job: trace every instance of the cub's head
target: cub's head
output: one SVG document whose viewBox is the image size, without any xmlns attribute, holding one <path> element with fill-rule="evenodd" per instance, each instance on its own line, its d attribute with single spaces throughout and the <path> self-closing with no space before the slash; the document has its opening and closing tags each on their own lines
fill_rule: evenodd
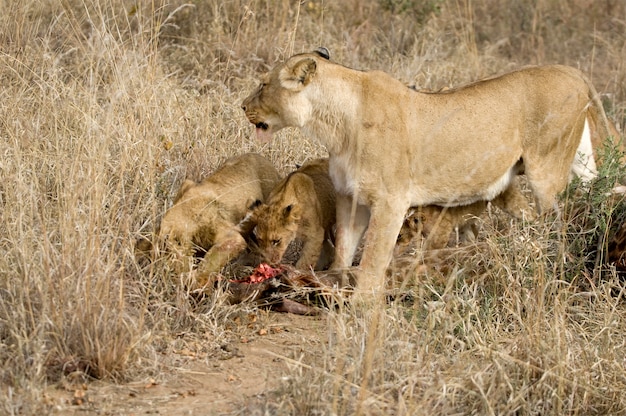
<svg viewBox="0 0 626 416">
<path fill-rule="evenodd" d="M 202 257 L 206 252 L 214 243 L 214 231 L 203 222 L 197 222 L 193 216 L 189 212 L 184 202 L 175 205 L 168 210 L 161 221 L 159 235 L 161 246 L 167 254 L 175 258 L 194 257 Z"/>
<path fill-rule="evenodd" d="M 298 230 L 301 217 L 301 209 L 299 205 L 294 203 L 281 203 L 272 205 L 260 204 L 254 209 L 254 221 L 256 225 L 253 233 L 261 255 L 271 264 L 279 264 L 283 257 L 289 245 L 295 238 Z"/>
<path fill-rule="evenodd" d="M 188 222 L 181 218 L 177 218 L 176 214 L 180 212 L 178 209 L 168 211 L 161 222 L 158 237 L 158 246 L 161 253 L 165 255 L 169 264 L 173 267 L 176 272 L 182 272 L 189 271 L 193 265 L 189 261 L 193 258 L 194 254 L 193 237 L 195 233 L 195 229 L 190 229 Z"/>
<path fill-rule="evenodd" d="M 401 229 L 398 235 L 397 240 L 397 245 L 402 248 L 408 246 L 414 238 L 421 235 L 423 227 L 423 222 L 425 219 L 423 213 L 420 209 L 411 209 L 406 215 Z"/>
<path fill-rule="evenodd" d="M 312 82 L 316 75 L 319 60 L 329 60 L 329 54 L 327 48 L 319 48 L 312 53 L 294 55 L 285 62 L 278 65 L 262 77 L 260 86 L 242 102 L 242 107 L 249 121 L 256 126 L 256 133 L 257 139 L 263 142 L 269 141 L 274 133 L 285 127 L 300 127 L 306 122 L 311 112 L 310 105 L 304 93 L 307 86 Z"/>
<path fill-rule="evenodd" d="M 187 268 L 189 260 L 197 261 L 197 259 L 202 258 L 215 242 L 215 229 L 220 223 L 220 217 L 215 209 L 206 209 L 207 205 L 206 200 L 197 197 L 197 183 L 188 179 L 183 182 L 174 199 L 172 207 L 167 210 L 162 219 L 159 228 L 158 237 L 159 249 L 163 251 L 174 264 L 180 263 L 176 269 Z"/>
</svg>

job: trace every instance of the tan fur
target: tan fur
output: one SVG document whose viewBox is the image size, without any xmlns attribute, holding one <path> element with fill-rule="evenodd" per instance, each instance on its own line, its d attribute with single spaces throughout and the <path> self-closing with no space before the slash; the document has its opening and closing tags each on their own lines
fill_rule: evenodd
<svg viewBox="0 0 626 416">
<path fill-rule="evenodd" d="M 381 71 L 358 71 L 333 63 L 318 52 L 293 56 L 263 77 L 261 86 L 242 103 L 247 117 L 257 128 L 257 136 L 265 141 L 283 127 L 298 127 L 309 137 L 325 145 L 330 154 L 330 174 L 337 192 L 337 240 L 334 268 L 344 268 L 351 265 L 357 245 L 366 229 L 364 250 L 358 273 L 358 288 L 369 291 L 382 289 L 385 270 L 390 261 L 396 239 L 409 207 L 430 205 L 457 206 L 492 200 L 509 189 L 516 173 L 525 172 L 539 212 L 545 212 L 555 207 L 557 194 L 567 185 L 574 166 L 593 159 L 593 154 L 580 159 L 576 151 L 590 140 L 581 140 L 586 120 L 596 117 L 601 137 L 609 136 L 608 123 L 595 91 L 584 75 L 574 68 L 556 65 L 527 68 L 439 93 L 423 93 L 415 91 Z"/>
<path fill-rule="evenodd" d="M 616 270 L 622 273 L 626 273 L 626 223 L 621 223 L 607 245 L 607 263 L 612 264 L 616 267 Z"/>
<path fill-rule="evenodd" d="M 193 267 L 194 254 L 206 252 L 197 267 L 198 271 L 204 273 L 219 272 L 225 264 L 246 248 L 247 244 L 238 227 L 239 222 L 244 218 L 250 204 L 257 200 L 264 200 L 279 180 L 279 174 L 269 160 L 257 154 L 249 153 L 229 159 L 211 175 L 199 183 L 186 179 L 175 197 L 173 205 L 165 214 L 160 225 L 159 237 L 174 262 L 175 269 L 179 271 L 190 271 Z"/>
<path fill-rule="evenodd" d="M 403 223 L 396 246 L 396 251 L 402 252 L 406 250 L 408 245 L 416 240 L 424 242 L 423 249 L 440 249 L 446 247 L 452 240 L 451 235 L 455 229 L 458 230 L 458 242 L 473 241 L 478 234 L 477 219 L 483 214 L 487 207 L 487 201 L 478 201 L 472 204 L 453 207 L 445 207 L 434 205 L 429 205 L 422 207 L 415 207 L 409 211 Z M 535 216 L 527 200 L 520 191 L 518 184 L 513 184 L 491 202 L 491 203 L 513 217 L 530 221 L 534 220 Z"/>
<path fill-rule="evenodd" d="M 455 207 L 443 207 L 432 205 L 411 209 L 405 218 L 400 232 L 397 239 L 396 249 L 399 254 L 407 250 L 409 246 L 421 247 L 426 250 L 446 248 L 451 242 L 451 235 L 456 228 L 461 241 L 473 241 L 479 232 L 475 221 L 486 210 L 487 201 L 480 201 L 470 205 Z"/>
<path fill-rule="evenodd" d="M 329 264 L 329 259 L 332 255 L 332 246 L 328 241 L 333 238 L 333 229 L 335 222 L 335 192 L 328 171 L 328 159 L 316 159 L 306 163 L 281 181 L 272 191 L 266 203 L 255 208 L 253 216 L 256 226 L 254 233 L 261 252 L 267 261 L 277 265 L 282 259 L 289 244 L 297 238 L 303 242 L 302 253 L 295 266 L 300 269 L 316 268 L 320 269 Z"/>
</svg>

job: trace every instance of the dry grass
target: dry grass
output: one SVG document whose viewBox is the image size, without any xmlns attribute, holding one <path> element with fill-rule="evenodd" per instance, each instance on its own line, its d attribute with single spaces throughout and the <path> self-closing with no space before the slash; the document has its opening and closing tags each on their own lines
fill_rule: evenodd
<svg viewBox="0 0 626 416">
<path fill-rule="evenodd" d="M 47 410 L 41 394 L 46 384 L 75 373 L 118 381 L 159 371 L 158 353 L 178 349 L 182 334 L 203 334 L 203 348 L 210 351 L 231 335 L 227 322 L 250 305 L 227 306 L 217 297 L 198 302 L 173 283 L 175 278 L 159 261 L 144 269 L 133 256 L 135 238 L 152 231 L 184 177 L 202 178 L 228 156 L 246 151 L 260 151 L 285 173 L 304 160 L 325 152 L 293 130 L 281 132 L 271 145 L 255 144 L 239 104 L 255 84 L 259 73 L 291 54 L 325 44 L 335 60 L 356 68 L 384 69 L 408 84 L 435 89 L 533 63 L 563 63 L 582 68 L 604 95 L 609 115 L 623 126 L 626 121 L 626 6 L 621 1 L 524 1 L 480 0 L 412 1 L 234 0 L 226 2 L 127 2 L 120 0 L 4 1 L 0 27 L 0 374 L 3 393 L 0 408 L 6 414 L 28 414 Z M 493 214 L 485 219 L 482 245 L 470 254 L 453 256 L 443 268 L 426 272 L 413 265 L 394 271 L 406 283 L 400 296 L 382 308 L 368 312 L 344 306 L 330 312 L 321 362 L 305 355 L 282 387 L 257 405 L 272 414 L 617 414 L 626 412 L 626 312 L 621 296 L 624 285 L 611 269 L 597 264 L 597 245 L 624 210 L 619 203 L 603 201 L 601 183 L 589 192 L 571 193 L 564 203 L 564 220 L 540 224 L 510 223 Z M 608 173 L 619 175 L 620 165 Z"/>
</svg>

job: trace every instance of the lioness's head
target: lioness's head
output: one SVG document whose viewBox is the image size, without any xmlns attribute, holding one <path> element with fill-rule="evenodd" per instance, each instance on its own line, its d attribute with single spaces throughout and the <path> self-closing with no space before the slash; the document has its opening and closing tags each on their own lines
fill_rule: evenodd
<svg viewBox="0 0 626 416">
<path fill-rule="evenodd" d="M 301 217 L 301 209 L 299 205 L 294 203 L 276 204 L 271 205 L 263 204 L 258 205 L 254 210 L 254 220 L 256 224 L 253 234 L 259 249 L 260 253 L 268 263 L 275 265 L 280 263 L 290 243 L 295 239 Z"/>
<path fill-rule="evenodd" d="M 301 127 L 309 116 L 311 110 L 307 102 L 301 94 L 313 80 L 316 74 L 319 59 L 329 60 L 329 54 L 327 48 L 319 48 L 312 53 L 294 55 L 285 62 L 276 66 L 272 71 L 262 76 L 260 86 L 249 96 L 243 102 L 242 107 L 249 121 L 256 126 L 257 139 L 263 142 L 269 141 L 274 133 L 285 127 Z"/>
</svg>

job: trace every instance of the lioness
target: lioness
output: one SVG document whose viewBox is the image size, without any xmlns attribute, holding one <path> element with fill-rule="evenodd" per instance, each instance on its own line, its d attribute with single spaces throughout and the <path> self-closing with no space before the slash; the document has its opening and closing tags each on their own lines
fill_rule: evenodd
<svg viewBox="0 0 626 416">
<path fill-rule="evenodd" d="M 329 166 L 328 159 L 316 159 L 308 162 L 282 180 L 272 191 L 264 204 L 259 204 L 254 208 L 252 221 L 256 224 L 253 232 L 264 259 L 274 265 L 281 261 L 289 244 L 298 237 L 303 243 L 301 255 L 295 266 L 300 269 L 321 269 L 329 264 L 333 249 L 330 240 L 334 239 L 333 228 L 335 224 L 335 192 L 328 172 Z"/>
<path fill-rule="evenodd" d="M 602 129 L 601 138 L 608 137 L 608 122 L 594 88 L 583 74 L 574 68 L 558 65 L 531 67 L 438 93 L 424 93 L 413 90 L 381 71 L 358 71 L 330 62 L 327 49 L 295 55 L 278 65 L 262 78 L 261 84 L 241 105 L 249 121 L 255 125 L 258 140 L 269 140 L 276 131 L 289 126 L 299 127 L 305 135 L 325 145 L 330 155 L 330 174 L 337 193 L 337 221 L 336 250 L 333 268 L 350 267 L 358 243 L 367 227 L 362 259 L 357 274 L 357 289 L 375 292 L 383 287 L 384 272 L 390 261 L 396 239 L 406 212 L 410 207 L 427 205 L 456 206 L 491 200 L 507 190 L 516 174 L 523 171 L 534 195 L 538 212 L 546 212 L 555 206 L 557 194 L 563 190 L 572 173 L 589 180 L 597 174 L 588 125 L 592 123 Z"/>
<path fill-rule="evenodd" d="M 190 271 L 193 266 L 194 256 L 200 255 L 201 260 L 197 266 L 198 271 L 204 273 L 219 272 L 225 264 L 246 248 L 247 244 L 238 227 L 239 223 L 246 214 L 249 206 L 254 200 L 264 200 L 280 179 L 279 175 L 272 163 L 260 155 L 251 153 L 234 157 L 229 159 L 211 175 L 198 183 L 188 179 L 184 181 L 174 200 L 173 205 L 165 214 L 161 222 L 158 236 L 165 244 L 165 248 L 174 259 L 176 271 Z"/>
</svg>

